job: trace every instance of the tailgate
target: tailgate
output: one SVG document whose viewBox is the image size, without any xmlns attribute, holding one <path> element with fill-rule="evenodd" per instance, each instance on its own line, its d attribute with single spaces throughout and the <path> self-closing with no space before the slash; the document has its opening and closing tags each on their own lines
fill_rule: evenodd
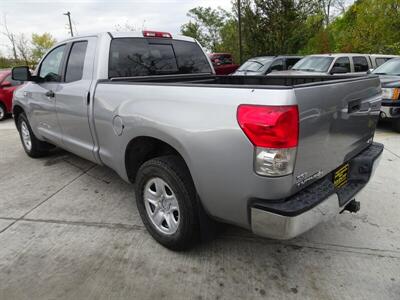
<svg viewBox="0 0 400 300">
<path fill-rule="evenodd" d="M 297 187 L 299 189 L 334 170 L 366 148 L 372 141 L 379 116 L 381 101 L 381 91 L 379 77 L 361 77 L 363 78 L 348 79 L 336 81 L 324 82 L 319 85 L 307 85 L 295 88 L 295 93 L 298 104 L 300 117 L 300 128 L 298 149 L 294 174 Z"/>
</svg>

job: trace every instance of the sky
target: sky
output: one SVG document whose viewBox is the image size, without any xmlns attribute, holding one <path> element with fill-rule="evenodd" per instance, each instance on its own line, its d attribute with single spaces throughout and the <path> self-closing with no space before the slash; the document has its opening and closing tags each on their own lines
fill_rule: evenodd
<svg viewBox="0 0 400 300">
<path fill-rule="evenodd" d="M 181 25 L 188 21 L 187 13 L 191 8 L 199 6 L 230 9 L 232 0 L 151 0 L 147 1 L 129 0 L 26 0 L 0 0 L 0 23 L 4 22 L 4 16 L 6 16 L 8 29 L 16 34 L 24 33 L 29 39 L 32 33 L 40 33 L 49 32 L 59 41 L 69 37 L 68 20 L 64 13 L 70 10 L 74 34 L 84 34 L 108 31 L 115 31 L 116 24 L 123 25 L 127 23 L 140 30 L 145 29 L 165 31 L 178 34 Z M 0 33 L 0 54 L 10 54 L 8 42 L 4 35 Z M 1 26 L 0 32 L 4 30 Z"/>
</svg>

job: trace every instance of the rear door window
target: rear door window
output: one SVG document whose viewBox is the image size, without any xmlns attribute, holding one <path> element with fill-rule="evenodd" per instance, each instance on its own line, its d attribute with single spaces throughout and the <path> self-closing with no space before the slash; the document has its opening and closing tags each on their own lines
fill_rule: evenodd
<svg viewBox="0 0 400 300">
<path fill-rule="evenodd" d="M 68 60 L 67 66 L 66 69 L 65 82 L 71 82 L 81 80 L 83 75 L 84 64 L 86 52 L 87 45 L 87 41 L 83 41 L 81 42 L 77 42 L 73 43 Z"/>
<path fill-rule="evenodd" d="M 366 58 L 361 56 L 357 56 L 359 57 L 353 57 L 354 71 L 357 72 L 366 72 L 369 70 L 369 66 Z"/>
<path fill-rule="evenodd" d="M 181 74 L 202 73 L 212 73 L 211 68 L 206 57 L 201 49 L 196 43 L 176 40 L 136 38 L 119 38 L 112 40 L 110 48 L 109 67 L 109 78 L 157 75 Z"/>
<path fill-rule="evenodd" d="M 337 59 L 333 67 L 338 67 L 345 68 L 349 74 L 351 72 L 350 63 L 350 59 L 347 57 L 341 57 Z"/>
</svg>

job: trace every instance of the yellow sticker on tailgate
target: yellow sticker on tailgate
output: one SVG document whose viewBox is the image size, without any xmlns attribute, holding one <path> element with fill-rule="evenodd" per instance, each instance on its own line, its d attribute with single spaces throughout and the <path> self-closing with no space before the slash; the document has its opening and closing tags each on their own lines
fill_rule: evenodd
<svg viewBox="0 0 400 300">
<path fill-rule="evenodd" d="M 347 184 L 348 178 L 349 168 L 349 164 L 347 163 L 336 170 L 333 177 L 333 181 L 334 185 L 336 188 L 340 188 Z"/>
</svg>

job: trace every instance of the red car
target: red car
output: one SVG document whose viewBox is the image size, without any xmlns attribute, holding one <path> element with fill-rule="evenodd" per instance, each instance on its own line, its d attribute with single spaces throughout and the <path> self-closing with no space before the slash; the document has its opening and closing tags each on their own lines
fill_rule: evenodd
<svg viewBox="0 0 400 300">
<path fill-rule="evenodd" d="M 231 54 L 227 53 L 212 53 L 208 55 L 213 65 L 215 71 L 217 75 L 227 75 L 231 74 L 236 71 L 237 68 L 238 70 L 239 65 L 238 65 L 233 62 L 233 58 Z"/>
<path fill-rule="evenodd" d="M 13 93 L 16 88 L 22 84 L 21 82 L 12 80 L 11 75 L 11 70 L 0 70 L 0 121 L 4 120 L 12 111 L 12 101 Z"/>
</svg>

